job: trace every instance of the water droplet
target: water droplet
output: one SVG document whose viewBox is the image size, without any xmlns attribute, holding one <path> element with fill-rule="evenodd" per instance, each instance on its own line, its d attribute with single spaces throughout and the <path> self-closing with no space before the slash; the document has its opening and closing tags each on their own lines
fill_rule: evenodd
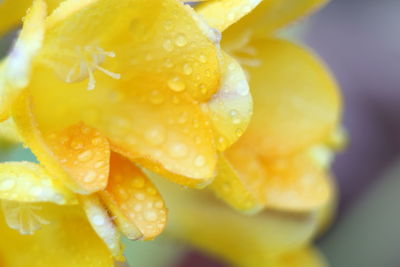
<svg viewBox="0 0 400 267">
<path fill-rule="evenodd" d="M 165 140 L 164 128 L 157 126 L 153 128 L 151 128 L 145 132 L 145 138 L 148 143 L 152 145 L 161 145 Z"/>
<path fill-rule="evenodd" d="M 139 200 L 144 200 L 145 199 L 145 195 L 142 193 L 140 192 L 135 194 L 135 198 Z"/>
<path fill-rule="evenodd" d="M 194 166 L 201 167 L 205 165 L 205 157 L 201 155 L 198 155 L 195 159 L 194 164 L 196 165 Z"/>
<path fill-rule="evenodd" d="M 105 164 L 105 162 L 103 161 L 99 161 L 95 163 L 94 166 L 96 168 L 100 168 L 104 166 Z"/>
<path fill-rule="evenodd" d="M 156 90 L 155 90 L 151 92 L 149 99 L 152 104 L 158 105 L 163 103 L 164 101 L 164 96 L 160 91 Z"/>
<path fill-rule="evenodd" d="M 239 137 L 243 134 L 243 130 L 241 128 L 237 128 L 236 131 L 235 130 L 237 136 Z"/>
<path fill-rule="evenodd" d="M 82 148 L 83 148 L 83 144 L 76 140 L 73 140 L 71 143 L 71 147 L 74 149 L 78 150 Z"/>
<path fill-rule="evenodd" d="M 183 34 L 179 34 L 176 39 L 175 42 L 176 45 L 180 47 L 182 47 L 186 45 L 187 44 L 187 40 L 185 36 Z"/>
<path fill-rule="evenodd" d="M 145 182 L 143 178 L 141 177 L 135 177 L 137 178 L 133 179 L 132 183 L 134 187 L 138 188 L 142 188 L 144 186 Z"/>
<path fill-rule="evenodd" d="M 154 195 L 158 192 L 152 187 L 148 187 L 147 189 L 147 193 L 151 195 Z"/>
<path fill-rule="evenodd" d="M 164 28 L 167 30 L 171 30 L 173 26 L 173 23 L 172 22 L 167 20 L 167 21 L 164 22 Z"/>
<path fill-rule="evenodd" d="M 83 161 L 81 162 L 91 159 L 92 155 L 92 151 L 88 150 L 85 151 L 79 154 L 77 158 L 79 159 L 77 160 Z"/>
<path fill-rule="evenodd" d="M 145 220 L 150 221 L 156 221 L 158 216 L 157 215 L 154 211 L 150 210 L 148 211 L 146 211 L 144 215 L 145 219 Z"/>
<path fill-rule="evenodd" d="M 134 211 L 138 212 L 141 211 L 142 207 L 142 205 L 140 204 L 135 204 L 134 209 Z"/>
<path fill-rule="evenodd" d="M 171 156 L 177 158 L 181 158 L 187 155 L 188 151 L 187 146 L 185 144 L 179 143 L 175 143 L 177 144 L 171 144 L 169 147 L 169 152 Z"/>
<path fill-rule="evenodd" d="M 168 68 L 170 68 L 174 66 L 174 65 L 171 59 L 169 58 L 167 58 L 164 62 L 164 66 Z"/>
<path fill-rule="evenodd" d="M 102 142 L 102 138 L 98 137 L 97 137 L 93 139 L 92 140 L 92 144 L 96 146 L 101 144 Z"/>
<path fill-rule="evenodd" d="M 160 200 L 156 202 L 155 205 L 156 208 L 161 209 L 164 205 L 164 203 Z"/>
<path fill-rule="evenodd" d="M 240 116 L 237 110 L 231 110 L 229 113 L 229 114 L 231 118 L 233 123 L 235 124 L 239 124 L 241 121 Z"/>
<path fill-rule="evenodd" d="M 182 113 L 177 120 L 177 121 L 179 124 L 183 124 L 187 121 L 188 117 L 188 113 L 186 112 L 182 112 Z"/>
<path fill-rule="evenodd" d="M 183 72 L 185 75 L 189 75 L 191 74 L 193 70 L 190 64 L 188 63 L 187 63 L 183 65 Z"/>
<path fill-rule="evenodd" d="M 97 173 L 94 171 L 91 170 L 87 172 L 83 179 L 84 182 L 87 183 L 93 182 L 95 180 Z"/>
<path fill-rule="evenodd" d="M 181 91 L 185 90 L 186 86 L 185 84 L 180 77 L 176 76 L 172 78 L 168 81 L 168 87 L 172 90 L 177 92 L 181 92 Z"/>
<path fill-rule="evenodd" d="M 165 51 L 169 52 L 173 51 L 174 47 L 173 48 L 173 44 L 171 40 L 168 39 L 163 42 L 163 47 L 165 50 Z"/>
<path fill-rule="evenodd" d="M 201 94 L 206 94 L 207 92 L 207 88 L 205 84 L 200 84 L 199 87 Z"/>
<path fill-rule="evenodd" d="M 207 60 L 206 56 L 202 54 L 202 55 L 199 56 L 199 61 L 202 63 L 206 63 L 207 61 Z"/>
</svg>

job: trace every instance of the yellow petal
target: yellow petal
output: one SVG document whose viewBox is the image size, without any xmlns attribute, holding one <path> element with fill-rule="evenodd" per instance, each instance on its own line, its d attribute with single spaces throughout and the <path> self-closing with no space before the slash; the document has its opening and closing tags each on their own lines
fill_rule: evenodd
<svg viewBox="0 0 400 267">
<path fill-rule="evenodd" d="M 29 89 L 32 93 L 34 106 L 33 115 L 41 131 L 45 133 L 63 129 L 80 121 L 97 129 L 110 139 L 113 149 L 134 161 L 161 173 L 168 174 L 176 182 L 191 186 L 208 184 L 214 176 L 217 155 L 214 140 L 214 134 L 208 118 L 203 112 L 199 102 L 206 102 L 217 90 L 219 86 L 220 70 L 217 46 L 208 37 L 198 17 L 191 8 L 173 0 L 162 1 L 158 0 L 148 1 L 139 0 L 123 1 L 109 1 L 96 2 L 68 1 L 55 10 L 48 19 L 46 37 Z M 204 165 L 199 166 L 196 162 L 197 157 L 205 157 Z M 85 18 L 98 15 L 101 19 L 86 20 Z M 48 112 L 48 107 L 58 103 L 52 112 Z M 88 67 L 80 71 L 81 66 Z"/>
<path fill-rule="evenodd" d="M 258 66 L 247 68 L 250 78 L 250 87 L 252 91 L 254 103 L 254 114 L 246 132 L 240 139 L 241 146 L 253 147 L 259 153 L 269 157 L 292 154 L 318 142 L 324 142 L 336 126 L 339 119 L 341 106 L 339 93 L 335 82 L 322 63 L 306 50 L 286 41 L 269 39 L 271 40 L 259 40 L 251 42 L 250 47 L 254 48 L 255 57 L 259 62 Z"/>
<path fill-rule="evenodd" d="M 0 139 L 7 142 L 13 143 L 17 143 L 21 142 L 21 138 L 19 135 L 14 122 L 11 117 L 5 121 L 4 122 L 0 122 Z"/>
<path fill-rule="evenodd" d="M 25 15 L 27 10 L 32 4 L 33 0 L 20 0 L 16 1 L 12 0 L 4 0 L 0 2 L 0 17 L 2 18 L 0 21 L 0 35 L 1 35 L 11 29 L 16 27 L 22 21 L 21 18 Z M 48 6 L 49 11 L 53 10 L 58 4 L 65 0 L 45 0 Z"/>
<path fill-rule="evenodd" d="M 32 6 L 29 10 L 24 20 L 24 26 L 17 40 L 10 53 L 0 66 L 0 121 L 7 119 L 9 115 L 11 106 L 13 102 L 20 92 L 20 90 L 28 84 L 31 68 L 31 63 L 37 52 L 41 47 L 45 29 L 46 5 L 43 0 L 35 0 Z"/>
<path fill-rule="evenodd" d="M 56 178 L 51 176 L 47 171 L 38 164 L 27 162 L 9 162 L 0 164 L 0 199 L 4 200 L 26 202 L 53 202 L 59 204 L 70 204 L 76 202 L 75 196 L 72 192 L 60 185 Z"/>
<path fill-rule="evenodd" d="M 222 42 L 225 49 L 230 50 L 233 48 L 241 48 L 249 39 L 253 35 L 264 37 L 270 35 L 275 31 L 315 10 L 329 0 L 264 0 L 250 13 L 224 31 Z M 212 1 L 217 3 L 222 1 Z M 225 2 L 230 2 L 229 0 L 225 0 Z M 223 12 L 229 13 L 229 10 Z"/>
<path fill-rule="evenodd" d="M 78 206 L 57 206 L 49 204 L 41 204 L 41 214 L 49 223 L 41 227 L 43 228 L 31 235 L 22 235 L 6 225 L 2 214 L 0 214 L 0 231 L 2 238 L 2 242 L 0 242 L 0 257 L 2 265 L 9 267 L 26 266 L 33 266 L 37 267 L 46 266 L 69 267 L 71 266 L 94 267 L 107 267 L 114 266 L 112 257 L 106 247 L 87 222 L 85 216 Z"/>
<path fill-rule="evenodd" d="M 245 130 L 250 120 L 252 113 L 252 100 L 245 74 L 240 66 L 233 58 L 226 54 L 223 55 L 223 70 L 220 88 L 207 104 L 207 111 L 209 112 L 213 126 L 217 133 L 216 140 L 217 146 L 220 151 L 224 150 L 236 141 L 242 134 Z"/>
<path fill-rule="evenodd" d="M 227 28 L 238 21 L 243 17 L 253 10 L 262 0 L 212 0 L 201 4 L 196 7 L 196 11 L 203 16 L 209 25 L 214 28 L 222 32 Z"/>
<path fill-rule="evenodd" d="M 253 216 L 247 216 L 220 204 L 208 195 L 199 193 L 192 190 L 186 190 L 162 183 L 163 195 L 170 208 L 169 225 L 167 231 L 179 239 L 186 241 L 207 252 L 218 256 L 235 264 L 245 259 L 250 260 L 254 257 L 274 258 L 282 253 L 299 247 L 310 240 L 317 226 L 317 217 L 311 213 L 290 213 L 271 210 L 267 210 Z"/>
<path fill-rule="evenodd" d="M 235 145 L 225 153 L 226 156 L 239 175 L 241 180 L 249 189 L 251 193 L 259 202 L 268 207 L 286 210 L 301 210 L 305 211 L 323 206 L 329 202 L 333 194 L 332 186 L 329 178 L 324 166 L 321 165 L 318 159 L 315 159 L 311 149 L 291 156 L 269 158 L 261 156 L 251 148 L 241 147 L 239 143 L 238 146 Z"/>
<path fill-rule="evenodd" d="M 142 238 L 146 240 L 152 239 L 161 233 L 164 228 L 166 223 L 167 213 L 164 202 L 162 198 L 155 187 L 147 177 L 131 162 L 118 154 L 113 153 L 111 157 L 111 168 L 109 182 L 105 191 L 100 193 L 104 202 L 115 216 L 116 224 L 131 225 L 142 233 Z M 132 238 L 130 232 L 127 238 Z M 137 236 L 132 237 L 137 239 Z M 124 232 L 123 228 L 120 229 Z"/>
<path fill-rule="evenodd" d="M 104 242 L 115 258 L 120 261 L 124 260 L 123 252 L 123 248 L 120 240 L 121 236 L 118 230 L 114 224 L 108 213 L 106 209 L 100 201 L 97 195 L 92 195 L 90 196 L 80 196 L 80 202 L 92 227 L 98 235 Z"/>
<path fill-rule="evenodd" d="M 220 198 L 227 202 L 228 204 L 241 211 L 244 211 L 248 213 L 254 213 L 260 210 L 263 206 L 258 199 L 251 194 L 250 190 L 243 180 L 241 180 L 236 171 L 226 159 L 222 153 L 219 158 L 217 171 L 217 175 L 212 184 L 208 187 Z"/>
<path fill-rule="evenodd" d="M 88 194 L 105 189 L 109 173 L 109 165 L 110 149 L 109 144 L 106 138 L 100 134 L 97 130 L 83 124 L 79 123 L 68 128 L 59 133 L 50 133 L 46 138 L 49 148 L 54 153 L 54 157 L 72 180 L 76 183 L 78 192 Z"/>
</svg>

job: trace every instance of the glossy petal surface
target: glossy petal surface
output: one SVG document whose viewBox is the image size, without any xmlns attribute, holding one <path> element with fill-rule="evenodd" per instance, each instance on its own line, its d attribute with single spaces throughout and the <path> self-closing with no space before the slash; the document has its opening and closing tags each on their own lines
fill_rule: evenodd
<svg viewBox="0 0 400 267">
<path fill-rule="evenodd" d="M 170 176 L 176 182 L 192 186 L 206 184 L 215 174 L 216 156 L 213 131 L 208 118 L 199 107 L 199 102 L 208 100 L 216 91 L 219 85 L 220 71 L 217 46 L 208 37 L 209 33 L 191 8 L 175 1 L 151 1 L 134 0 L 130 1 L 90 1 L 86 2 L 68 1 L 55 10 L 47 20 L 47 33 L 29 90 L 33 96 L 33 116 L 37 121 L 40 131 L 47 133 L 61 130 L 80 121 L 95 128 L 109 138 L 114 149 L 135 161 L 147 167 Z M 196 157 L 204 157 L 206 160 L 202 166 L 196 166 Z M 58 103 L 57 107 L 50 112 L 46 108 L 53 103 Z M 87 19 L 100 14 L 102 19 Z"/>
<path fill-rule="evenodd" d="M 255 51 L 255 57 L 260 61 L 257 66 L 247 68 L 250 78 L 250 85 L 254 101 L 254 114 L 245 135 L 241 137 L 239 146 L 245 145 L 268 157 L 283 155 L 288 155 L 305 148 L 315 143 L 323 142 L 336 126 L 339 120 L 341 104 L 336 84 L 326 69 L 324 65 L 307 51 L 287 41 L 270 39 L 253 41 L 249 44 Z"/>
<path fill-rule="evenodd" d="M 102 198 L 104 202 L 115 216 L 117 224 L 131 226 L 133 229 L 137 227 L 145 240 L 152 239 L 162 232 L 165 226 L 167 217 L 167 211 L 163 200 L 155 187 L 147 177 L 131 162 L 125 158 L 117 154 L 113 153 L 111 159 L 111 169 L 109 182 L 105 191 L 101 193 Z M 132 239 L 138 238 L 136 236 L 131 237 L 130 232 L 126 235 Z M 124 232 L 123 228 L 120 229 Z"/>
<path fill-rule="evenodd" d="M 38 164 L 27 162 L 9 162 L 0 164 L 0 199 L 4 200 L 24 202 L 51 202 L 59 204 L 70 204 L 76 202 L 75 196 L 72 192 L 60 185 L 60 182 L 53 177 L 43 168 Z"/>
<path fill-rule="evenodd" d="M 245 73 L 237 61 L 225 53 L 223 56 L 223 70 L 220 88 L 216 94 L 212 96 L 211 100 L 207 104 L 207 110 L 210 116 L 214 128 L 217 134 L 216 139 L 217 147 L 221 152 L 234 143 L 243 133 L 249 123 L 252 113 L 252 98 L 249 91 L 249 88 Z"/>
<path fill-rule="evenodd" d="M 242 17 L 246 15 L 254 9 L 263 0 L 212 0 L 204 3 L 196 7 L 196 11 L 200 13 L 210 26 L 222 32 L 227 28 L 233 24 L 239 21 Z"/>
<path fill-rule="evenodd" d="M 53 152 L 56 159 L 71 179 L 77 184 L 79 192 L 88 194 L 102 190 L 106 188 L 109 172 L 110 147 L 107 139 L 96 130 L 81 123 L 79 123 L 68 128 L 60 132 L 50 134 L 45 138 L 49 147 Z"/>
<path fill-rule="evenodd" d="M 235 169 L 240 179 L 249 189 L 252 195 L 257 198 L 259 202 L 269 207 L 293 210 L 307 210 L 324 205 L 332 196 L 332 186 L 325 170 L 329 165 L 332 155 L 329 149 L 313 144 L 326 143 L 336 126 L 340 113 L 340 101 L 335 83 L 320 63 L 306 51 L 286 41 L 278 40 L 258 40 L 250 43 L 255 59 L 259 60 L 258 65 L 247 67 L 254 101 L 254 114 L 246 132 L 235 144 L 224 153 L 227 158 Z M 235 55 L 240 58 L 240 54 Z"/>
</svg>

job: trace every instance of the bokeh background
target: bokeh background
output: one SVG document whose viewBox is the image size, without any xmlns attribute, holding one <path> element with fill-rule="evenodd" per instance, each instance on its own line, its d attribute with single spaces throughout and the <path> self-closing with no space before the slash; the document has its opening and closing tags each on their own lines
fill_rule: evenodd
<svg viewBox="0 0 400 267">
<path fill-rule="evenodd" d="M 293 26 L 288 36 L 293 34 L 309 47 L 315 51 L 327 62 L 342 88 L 344 103 L 343 123 L 348 132 L 350 141 L 347 149 L 338 155 L 333 168 L 340 194 L 337 215 L 330 229 L 316 242 L 333 267 L 393 267 L 400 266 L 400 87 L 400 0 L 331 0 L 331 3 L 312 17 Z M 160 238 L 156 243 L 134 244 L 130 247 L 129 260 L 132 266 L 153 267 L 222 267 L 227 265 L 184 245 Z M 30 158 L 30 154 L 21 148 L 8 155 L 8 159 Z M 14 35 L 10 35 L 0 42 L 0 55 L 4 54 Z M 4 160 L 0 154 L 0 161 Z"/>
</svg>

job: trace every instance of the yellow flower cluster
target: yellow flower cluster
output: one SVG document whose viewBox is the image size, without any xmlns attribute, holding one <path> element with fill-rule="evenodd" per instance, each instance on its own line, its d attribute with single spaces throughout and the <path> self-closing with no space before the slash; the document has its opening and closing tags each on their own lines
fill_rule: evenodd
<svg viewBox="0 0 400 267">
<path fill-rule="evenodd" d="M 274 37 L 276 30 L 317 8 L 324 0 L 211 0 L 189 5 L 177 0 L 4 0 L 0 5 L 0 35 L 16 26 L 24 15 L 22 28 L 12 49 L 0 63 L 0 135 L 6 140 L 23 144 L 31 150 L 39 162 L 6 162 L 0 164 L 0 198 L 3 212 L 0 216 L 0 266 L 112 266 L 115 260 L 124 260 L 121 235 L 133 240 L 152 240 L 164 230 L 179 238 L 239 266 L 320 266 L 324 264 L 318 253 L 308 245 L 330 218 L 336 194 L 328 171 L 334 150 L 343 144 L 343 136 L 337 125 L 340 119 L 341 103 L 336 84 L 322 63 L 305 49 L 295 44 Z M 191 188 L 204 190 L 183 189 L 176 184 Z"/>
</svg>

